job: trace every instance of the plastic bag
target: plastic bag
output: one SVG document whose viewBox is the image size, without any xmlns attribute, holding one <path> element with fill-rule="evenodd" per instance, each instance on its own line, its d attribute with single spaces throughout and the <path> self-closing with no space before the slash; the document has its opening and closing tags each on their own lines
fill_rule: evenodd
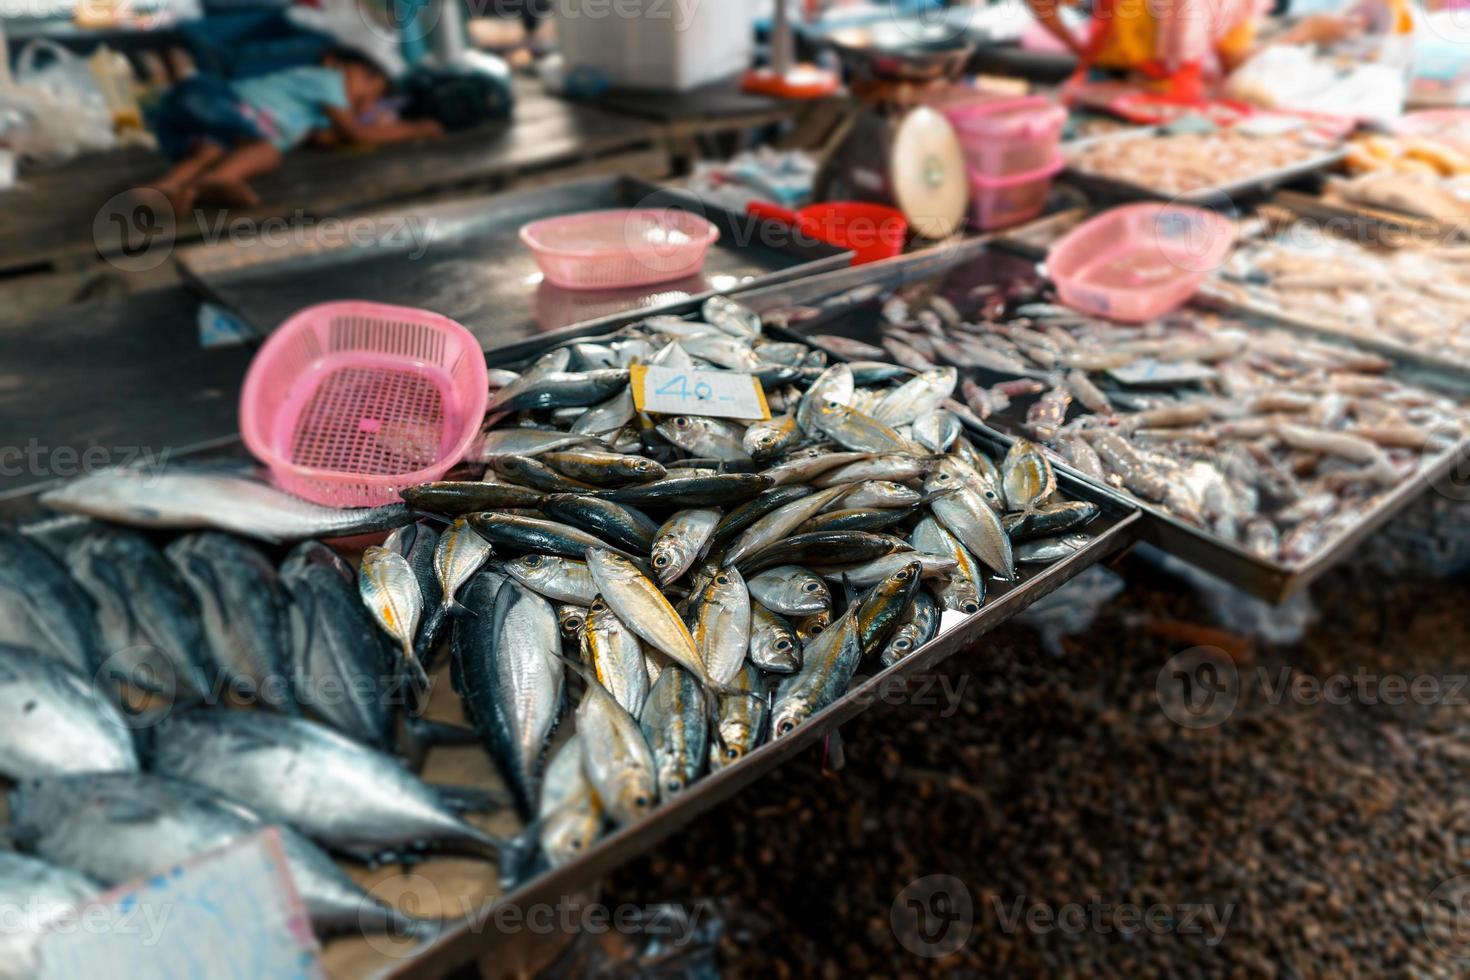
<svg viewBox="0 0 1470 980">
<path fill-rule="evenodd" d="M 55 42 L 43 38 L 30 41 L 22 50 L 17 59 L 14 78 L 16 84 L 24 88 L 43 91 L 58 101 L 72 101 L 87 105 L 106 107 L 106 101 L 87 62 Z M 49 56 L 49 62 L 37 64 L 37 57 L 44 54 Z"/>
<path fill-rule="evenodd" d="M 86 61 L 47 39 L 36 39 L 25 46 L 17 60 L 14 83 L 0 88 L 0 135 L 19 155 L 36 162 L 57 163 L 84 153 L 110 150 L 117 145 L 112 113 Z M 38 65 L 37 55 L 48 52 L 51 61 Z"/>
</svg>

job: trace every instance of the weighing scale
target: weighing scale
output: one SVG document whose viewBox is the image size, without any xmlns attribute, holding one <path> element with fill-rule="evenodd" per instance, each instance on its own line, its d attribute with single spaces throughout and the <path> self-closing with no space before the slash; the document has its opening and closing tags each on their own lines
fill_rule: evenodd
<svg viewBox="0 0 1470 980">
<path fill-rule="evenodd" d="M 934 24 L 916 20 L 888 20 L 861 27 L 838 29 L 815 37 L 835 50 L 849 74 L 849 88 L 860 105 L 849 132 L 815 177 L 816 200 L 857 200 L 891 204 L 903 211 L 916 235 L 933 240 L 953 235 L 963 223 L 970 195 L 962 149 L 946 118 L 933 106 L 945 102 L 972 51 L 972 45 L 943 23 Z"/>
</svg>

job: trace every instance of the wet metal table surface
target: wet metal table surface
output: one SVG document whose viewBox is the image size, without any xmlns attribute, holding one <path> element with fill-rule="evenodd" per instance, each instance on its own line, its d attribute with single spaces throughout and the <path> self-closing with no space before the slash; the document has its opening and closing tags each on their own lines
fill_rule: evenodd
<svg viewBox="0 0 1470 980">
<path fill-rule="evenodd" d="M 5 423 L 0 449 L 0 498 L 35 484 L 75 474 L 80 466 L 127 462 L 130 452 L 179 455 L 193 447 L 236 437 L 238 392 L 251 352 L 242 347 L 199 348 L 196 322 L 197 300 L 181 287 L 136 294 L 122 299 L 76 305 L 20 323 L 0 325 L 0 417 Z"/>
<path fill-rule="evenodd" d="M 383 213 L 373 219 L 389 241 L 361 247 L 339 238 L 335 246 L 293 252 L 274 249 L 201 249 L 184 259 L 183 268 L 204 295 L 234 310 L 261 333 L 269 332 L 302 307 L 334 300 L 369 300 L 430 309 L 465 324 L 486 347 L 507 344 L 539 333 L 640 310 L 651 311 L 717 291 L 727 291 L 786 276 L 826 270 L 847 264 L 843 253 L 826 245 L 793 243 L 788 232 L 765 237 L 750 223 L 713 208 L 702 208 L 692 198 L 632 179 L 613 177 L 467 199 L 426 207 Z M 522 224 L 547 217 L 604 208 L 684 206 L 720 225 L 721 238 L 709 252 L 701 275 L 634 289 L 581 291 L 563 289 L 542 281 L 539 268 L 518 235 Z"/>
</svg>

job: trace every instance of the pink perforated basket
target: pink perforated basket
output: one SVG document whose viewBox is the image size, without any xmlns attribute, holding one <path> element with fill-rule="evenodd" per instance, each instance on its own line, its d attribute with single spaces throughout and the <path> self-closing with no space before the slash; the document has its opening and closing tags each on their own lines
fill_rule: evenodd
<svg viewBox="0 0 1470 980">
<path fill-rule="evenodd" d="M 272 334 L 255 357 L 246 378 L 240 401 L 241 432 L 248 449 L 268 467 L 281 488 L 318 503 L 336 506 L 369 506 L 397 500 L 400 488 L 438 479 L 467 452 L 483 421 L 488 392 L 485 358 L 474 336 L 459 323 L 425 310 L 359 301 L 325 303 L 299 311 Z"/>
<path fill-rule="evenodd" d="M 719 229 L 703 217 L 675 208 L 644 208 L 595 211 L 539 220 L 521 227 L 519 237 L 532 253 L 547 281 L 566 289 L 601 289 L 648 285 L 697 274 L 701 270 L 709 247 L 719 238 Z"/>
</svg>

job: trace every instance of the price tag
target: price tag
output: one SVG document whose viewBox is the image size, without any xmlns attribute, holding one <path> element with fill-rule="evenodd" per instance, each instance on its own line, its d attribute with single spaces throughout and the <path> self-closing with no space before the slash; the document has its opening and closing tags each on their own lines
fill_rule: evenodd
<svg viewBox="0 0 1470 980">
<path fill-rule="evenodd" d="M 757 378 L 749 374 L 726 371 L 704 371 L 642 365 L 634 365 L 629 372 L 635 408 L 639 411 L 657 414 L 706 416 L 750 420 L 763 420 L 771 417 L 762 386 Z"/>
<path fill-rule="evenodd" d="M 274 977 L 316 980 L 324 976 L 309 918 L 291 878 L 278 831 L 268 830 L 128 885 L 121 886 L 76 909 L 65 911 L 49 921 L 35 948 L 32 975 L 41 978 L 128 976 L 211 980 L 228 977 Z"/>
</svg>

